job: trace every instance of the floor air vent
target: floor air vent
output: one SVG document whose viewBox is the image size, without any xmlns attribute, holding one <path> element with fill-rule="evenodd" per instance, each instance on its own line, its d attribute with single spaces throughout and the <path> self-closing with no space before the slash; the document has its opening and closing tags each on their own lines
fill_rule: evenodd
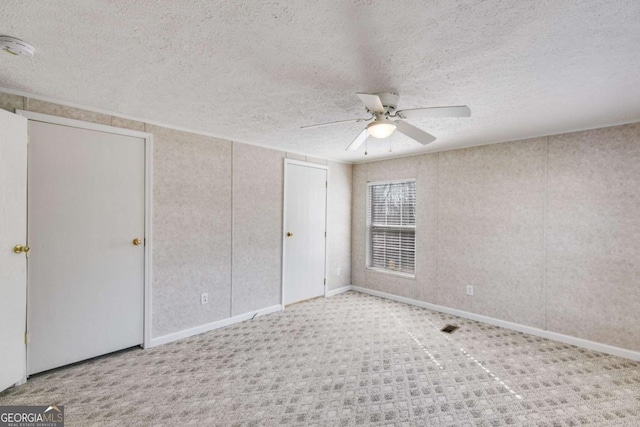
<svg viewBox="0 0 640 427">
<path fill-rule="evenodd" d="M 450 334 L 460 328 L 457 326 L 451 325 L 447 325 L 440 331 Z"/>
</svg>

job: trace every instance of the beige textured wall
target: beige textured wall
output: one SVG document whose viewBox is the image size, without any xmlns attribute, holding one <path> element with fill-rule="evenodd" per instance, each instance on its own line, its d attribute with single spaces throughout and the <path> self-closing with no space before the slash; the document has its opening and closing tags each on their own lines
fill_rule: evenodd
<svg viewBox="0 0 640 427">
<path fill-rule="evenodd" d="M 231 308 L 231 232 L 232 210 L 231 173 L 231 142 L 155 126 L 146 125 L 146 130 L 154 135 L 153 241 L 153 274 L 152 329 L 154 337 L 229 317 Z M 209 303 L 204 305 L 199 304 L 200 293 L 209 293 Z"/>
<path fill-rule="evenodd" d="M 327 227 L 327 289 L 331 290 L 350 285 L 351 279 L 351 198 L 352 165 L 333 162 L 329 162 L 329 177 Z"/>
<path fill-rule="evenodd" d="M 284 157 L 324 164 L 328 161 L 247 145 L 143 123 L 118 117 L 0 92 L 0 108 L 10 111 L 20 109 L 154 133 L 153 300 L 152 334 L 157 337 L 278 304 L 281 300 L 282 201 Z M 330 163 L 328 196 L 335 209 L 329 211 L 328 226 L 327 257 L 328 285 L 333 289 L 350 283 L 350 220 L 351 165 Z M 209 305 L 200 305 L 200 295 L 209 292 Z"/>
<path fill-rule="evenodd" d="M 640 124 L 634 124 L 595 130 L 356 165 L 353 169 L 352 284 L 629 349 L 640 351 L 640 285 L 640 220 Z M 366 182 L 373 181 L 416 177 L 418 198 L 416 279 L 411 279 L 369 271 L 365 268 L 366 214 Z M 475 296 L 466 296 L 466 284 L 475 286 Z"/>
<path fill-rule="evenodd" d="M 547 322 L 549 329 L 640 351 L 640 124 L 629 125 L 549 137 L 547 248 Z"/>
<path fill-rule="evenodd" d="M 438 255 L 437 298 L 438 304 L 540 328 L 544 327 L 543 289 L 544 251 L 543 233 L 544 225 L 546 138 L 439 153 L 438 196 L 438 230 L 437 251 Z M 474 297 L 466 296 L 466 285 L 474 285 Z"/>
<path fill-rule="evenodd" d="M 234 231 L 233 248 L 233 316 L 281 303 L 282 215 L 284 157 L 285 153 L 278 151 L 234 143 L 233 180 Z"/>
</svg>

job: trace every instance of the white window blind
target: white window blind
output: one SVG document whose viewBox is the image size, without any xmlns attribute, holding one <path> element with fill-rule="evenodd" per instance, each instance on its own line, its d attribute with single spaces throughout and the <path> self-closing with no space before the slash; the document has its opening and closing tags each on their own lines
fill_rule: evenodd
<svg viewBox="0 0 640 427">
<path fill-rule="evenodd" d="M 368 267 L 413 275 L 415 271 L 415 220 L 416 198 L 415 181 L 407 181 L 405 182 L 373 183 L 369 185 L 368 223 L 369 229 L 369 256 Z"/>
</svg>

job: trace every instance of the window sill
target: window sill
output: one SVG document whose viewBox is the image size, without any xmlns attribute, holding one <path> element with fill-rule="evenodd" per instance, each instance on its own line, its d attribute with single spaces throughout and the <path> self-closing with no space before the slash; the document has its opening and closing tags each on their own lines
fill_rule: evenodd
<svg viewBox="0 0 640 427">
<path fill-rule="evenodd" d="M 381 268 L 366 267 L 366 270 L 373 272 L 391 275 L 405 278 L 410 279 L 415 279 L 415 274 L 413 274 L 398 272 L 392 270 L 380 269 Z"/>
</svg>

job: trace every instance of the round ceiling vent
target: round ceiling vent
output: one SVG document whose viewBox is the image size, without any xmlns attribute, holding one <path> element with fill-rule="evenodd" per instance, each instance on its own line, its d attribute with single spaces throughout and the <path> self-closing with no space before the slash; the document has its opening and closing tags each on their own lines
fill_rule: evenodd
<svg viewBox="0 0 640 427">
<path fill-rule="evenodd" d="M 1 35 L 0 38 L 0 48 L 5 52 L 14 55 L 19 56 L 21 55 L 30 57 L 34 55 L 35 48 L 30 44 L 14 37 Z"/>
</svg>

